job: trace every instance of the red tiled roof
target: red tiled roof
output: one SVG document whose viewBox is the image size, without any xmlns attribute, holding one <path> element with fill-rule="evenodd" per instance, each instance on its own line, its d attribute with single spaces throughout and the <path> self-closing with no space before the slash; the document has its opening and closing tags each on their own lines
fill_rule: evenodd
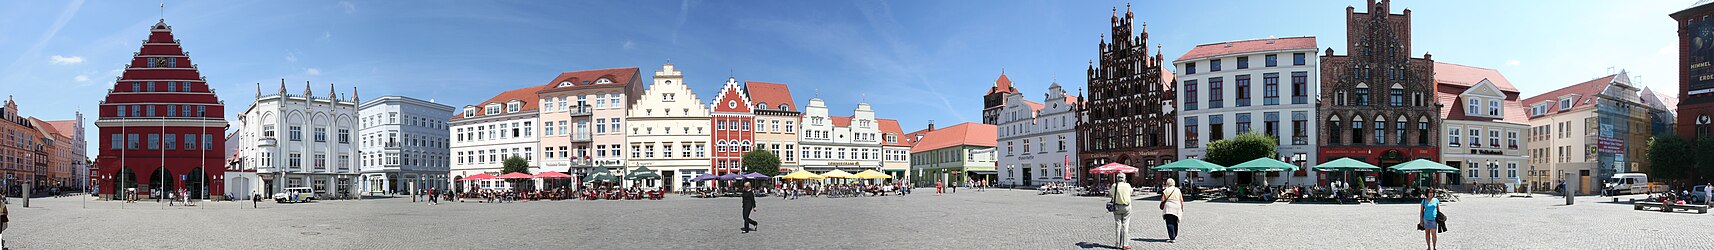
<svg viewBox="0 0 1714 250">
<path fill-rule="evenodd" d="M 38 127 L 50 134 L 58 134 L 65 135 L 62 133 L 51 124 L 47 122 L 34 117 L 28 117 L 28 119 L 33 125 Z"/>
<path fill-rule="evenodd" d="M 77 126 L 77 120 L 59 120 L 57 121 L 46 121 L 49 125 L 53 127 L 56 131 L 65 131 L 61 134 L 72 133 L 76 133 L 75 129 Z"/>
<path fill-rule="evenodd" d="M 788 106 L 783 110 L 790 111 L 794 111 L 798 108 L 793 101 L 789 88 L 786 84 L 773 83 L 754 81 L 746 81 L 745 86 L 745 91 L 749 94 L 751 101 L 758 103 L 766 104 L 769 109 L 779 109 L 779 104 L 785 104 Z"/>
<path fill-rule="evenodd" d="M 995 80 L 995 83 L 986 94 L 1005 93 L 1016 93 L 1017 91 L 1012 85 L 1011 81 L 1003 72 L 997 80 Z"/>
<path fill-rule="evenodd" d="M 1176 79 L 1175 73 L 1165 67 L 1167 66 L 1163 64 L 1161 67 L 1161 79 L 1160 84 L 1162 85 L 1160 89 L 1173 89 L 1174 83 Z"/>
<path fill-rule="evenodd" d="M 836 127 L 850 127 L 852 116 L 831 116 L 832 124 Z"/>
<path fill-rule="evenodd" d="M 1027 100 L 1023 100 L 1024 104 L 1026 104 L 1033 111 L 1031 112 L 1036 112 L 1045 107 L 1045 105 L 1041 103 L 1037 103 L 1032 101 Z"/>
<path fill-rule="evenodd" d="M 1224 42 L 1199 45 L 1191 49 L 1177 59 L 1179 61 L 1194 60 L 1211 57 L 1256 52 L 1291 50 L 1306 49 L 1313 50 L 1317 48 L 1315 37 L 1310 36 L 1303 37 L 1269 38 Z"/>
<path fill-rule="evenodd" d="M 542 93 L 574 89 L 591 86 L 595 86 L 598 79 L 606 78 L 613 82 L 613 85 L 623 86 L 635 83 L 630 81 L 635 78 L 639 71 L 638 67 L 629 67 L 627 68 L 613 68 L 565 72 L 560 74 L 546 84 L 539 92 Z M 573 85 L 562 87 L 558 87 L 559 83 L 570 81 Z"/>
<path fill-rule="evenodd" d="M 883 134 L 892 135 L 898 139 L 893 143 L 888 143 L 883 140 L 883 146 L 898 146 L 909 147 L 913 145 L 907 140 L 906 134 L 903 133 L 900 125 L 897 120 L 881 118 L 877 119 L 880 125 L 880 129 Z"/>
<path fill-rule="evenodd" d="M 519 112 L 536 110 L 538 105 L 533 103 L 539 99 L 538 92 L 554 87 L 552 85 L 539 85 L 511 90 L 503 92 L 483 102 L 472 105 L 476 110 L 475 114 L 468 118 L 477 118 L 485 115 L 485 108 L 487 104 L 493 103 L 497 103 L 503 106 L 512 99 L 516 99 L 522 102 Z M 456 109 L 451 120 L 458 120 L 465 119 L 463 109 Z"/>
<path fill-rule="evenodd" d="M 997 143 L 997 131 L 995 125 L 966 122 L 949 127 L 928 132 L 926 136 L 923 137 L 922 141 L 917 143 L 911 148 L 910 152 L 915 153 L 950 147 L 962 145 L 981 146 L 994 147 Z"/>
<path fill-rule="evenodd" d="M 1595 101 L 1589 101 L 1611 84 L 1618 75 L 1614 74 L 1581 83 L 1576 84 L 1528 98 L 1522 101 L 1522 105 L 1529 106 L 1544 102 L 1552 102 L 1548 104 L 1548 112 L 1542 116 L 1578 110 L 1588 107 L 1595 107 Z M 1572 101 L 1572 106 L 1570 110 L 1562 110 L 1559 106 L 1559 97 L 1573 94 L 1578 95 L 1576 99 Z M 1539 117 L 1533 115 L 1530 117 Z"/>
<path fill-rule="evenodd" d="M 1065 96 L 1066 103 L 1070 105 L 1078 105 L 1080 100 L 1074 95 L 1067 93 Z M 1167 82 L 1171 82 L 1170 79 L 1169 81 L 1165 81 Z"/>
<path fill-rule="evenodd" d="M 1438 87 L 1439 90 L 1435 96 L 1440 103 L 1445 104 L 1440 110 L 1440 117 L 1449 120 L 1486 121 L 1504 122 L 1518 124 L 1528 124 L 1528 119 L 1527 110 L 1518 100 L 1506 100 L 1502 102 L 1504 112 L 1502 118 L 1498 119 L 1489 117 L 1471 116 L 1467 115 L 1466 106 L 1466 102 L 1458 96 L 1468 88 L 1442 85 Z"/>
<path fill-rule="evenodd" d="M 1502 91 L 1515 93 L 1519 91 L 1501 74 L 1497 70 L 1440 62 L 1434 63 L 1434 78 L 1437 83 L 1444 84 L 1449 84 L 1467 87 L 1473 86 L 1482 80 L 1487 79 Z"/>
<path fill-rule="evenodd" d="M 933 130 L 923 129 L 914 132 L 906 133 L 904 137 L 903 142 L 913 146 L 921 141 L 917 139 L 920 136 L 927 136 L 925 135 Z"/>
</svg>

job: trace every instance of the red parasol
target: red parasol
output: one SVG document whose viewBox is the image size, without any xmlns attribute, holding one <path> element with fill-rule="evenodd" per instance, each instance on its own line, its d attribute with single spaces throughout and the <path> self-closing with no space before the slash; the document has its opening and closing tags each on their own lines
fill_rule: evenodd
<svg viewBox="0 0 1714 250">
<path fill-rule="evenodd" d="M 1118 163 L 1108 163 L 1108 164 L 1098 167 L 1091 169 L 1090 172 L 1092 174 L 1101 174 L 1130 173 L 1135 173 L 1139 170 L 1137 168 Z"/>
<path fill-rule="evenodd" d="M 491 175 L 485 174 L 476 174 L 478 175 L 473 175 L 459 180 L 462 181 L 483 180 L 494 179 L 495 177 Z"/>
<path fill-rule="evenodd" d="M 502 175 L 495 178 L 504 179 L 525 179 L 534 178 L 534 177 L 528 174 L 523 173 L 519 172 L 512 172 L 514 173 L 510 173 Z"/>
<path fill-rule="evenodd" d="M 546 171 L 548 172 L 541 173 L 534 176 L 536 178 L 542 178 L 546 179 L 553 178 L 571 178 L 572 176 L 563 173 L 552 171 Z"/>
</svg>

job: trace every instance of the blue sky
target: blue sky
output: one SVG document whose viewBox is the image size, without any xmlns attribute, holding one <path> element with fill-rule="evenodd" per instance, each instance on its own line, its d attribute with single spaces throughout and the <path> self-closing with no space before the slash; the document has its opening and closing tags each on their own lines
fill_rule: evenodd
<svg viewBox="0 0 1714 250">
<path fill-rule="evenodd" d="M 789 83 L 800 102 L 819 95 L 837 115 L 847 115 L 859 100 L 871 103 L 879 116 L 901 120 L 906 130 L 921 129 L 931 119 L 941 126 L 980 120 L 981 96 L 1003 70 L 1033 100 L 1039 100 L 1047 85 L 1056 80 L 1073 92 L 1085 85 L 1084 69 L 1096 56 L 1097 38 L 1107 32 L 1112 9 L 1132 2 L 1138 21 L 1148 23 L 1152 42 L 1163 45 L 1168 62 L 1197 44 L 1275 36 L 1318 36 L 1319 45 L 1344 54 L 1344 7 L 1364 4 L 1359 1 L 639 1 L 168 1 L 163 15 L 225 103 L 229 118 L 249 105 L 257 82 L 272 90 L 284 79 L 295 93 L 309 80 L 320 95 L 332 84 L 345 94 L 355 85 L 364 98 L 401 94 L 463 107 L 505 90 L 546 83 L 559 72 L 610 67 L 640 67 L 647 74 L 669 60 L 682 70 L 705 103 L 727 78 Z M 1498 69 L 1527 96 L 1609 74 L 1609 68 L 1630 70 L 1645 85 L 1670 93 L 1676 93 L 1676 34 L 1668 14 L 1688 6 L 1694 1 L 1398 1 L 1395 10 L 1413 9 L 1416 56 L 1432 52 L 1437 61 Z M 163 11 L 154 1 L 0 1 L 0 73 L 0 94 L 13 95 L 24 114 L 50 120 L 71 118 L 75 110 L 91 111 Z"/>
</svg>

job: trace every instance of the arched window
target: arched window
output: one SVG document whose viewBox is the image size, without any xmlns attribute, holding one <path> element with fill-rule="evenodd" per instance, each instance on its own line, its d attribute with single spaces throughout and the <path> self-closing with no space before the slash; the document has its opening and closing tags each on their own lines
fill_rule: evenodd
<svg viewBox="0 0 1714 250">
<path fill-rule="evenodd" d="M 757 103 L 755 108 L 758 109 L 766 109 L 767 107 L 766 103 L 764 102 L 761 102 Z"/>
</svg>

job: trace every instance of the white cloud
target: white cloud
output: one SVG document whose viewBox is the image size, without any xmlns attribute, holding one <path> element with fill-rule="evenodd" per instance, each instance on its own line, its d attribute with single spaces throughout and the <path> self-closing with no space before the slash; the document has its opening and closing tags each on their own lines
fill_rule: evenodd
<svg viewBox="0 0 1714 250">
<path fill-rule="evenodd" d="M 346 1 L 342 1 L 337 4 L 341 7 L 342 7 L 345 13 L 350 14 L 354 13 L 357 11 L 356 7 L 353 3 Z"/>
<path fill-rule="evenodd" d="M 84 62 L 84 58 L 77 56 L 70 56 L 70 57 L 58 55 L 53 55 L 50 59 L 50 64 L 63 65 L 78 64 Z"/>
<path fill-rule="evenodd" d="M 87 75 L 78 75 L 74 77 L 74 80 L 78 82 L 85 82 L 90 80 L 90 77 Z"/>
<path fill-rule="evenodd" d="M 296 53 L 288 52 L 285 58 L 286 61 L 291 62 L 297 62 L 298 60 L 297 56 L 294 54 Z"/>
<path fill-rule="evenodd" d="M 305 73 L 309 75 L 320 75 L 321 73 L 321 71 L 319 69 L 315 68 L 309 68 L 307 69 L 306 69 Z"/>
<path fill-rule="evenodd" d="M 1521 65 L 1521 61 L 1516 59 L 1511 59 L 1507 61 L 1506 61 L 1505 65 L 1508 66 L 1519 66 Z"/>
</svg>

